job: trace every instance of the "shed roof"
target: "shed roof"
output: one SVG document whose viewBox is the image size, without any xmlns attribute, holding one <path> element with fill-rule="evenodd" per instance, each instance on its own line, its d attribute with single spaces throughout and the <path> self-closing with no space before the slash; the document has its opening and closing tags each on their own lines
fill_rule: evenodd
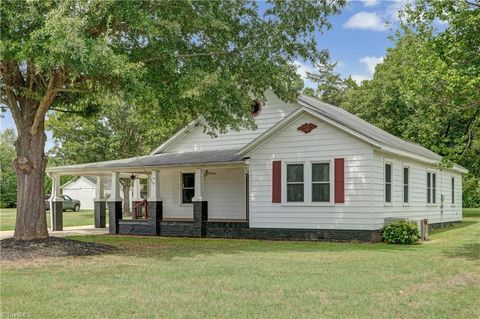
<svg viewBox="0 0 480 319">
<path fill-rule="evenodd" d="M 180 153 L 166 153 L 115 160 L 91 163 L 47 168 L 47 172 L 54 173 L 58 172 L 65 173 L 78 173 L 84 171 L 95 172 L 106 171 L 114 169 L 139 169 L 157 167 L 189 165 L 206 164 L 220 164 L 225 163 L 240 162 L 244 160 L 244 156 L 238 154 L 238 150 L 213 150 L 211 151 L 188 152 Z"/>
</svg>

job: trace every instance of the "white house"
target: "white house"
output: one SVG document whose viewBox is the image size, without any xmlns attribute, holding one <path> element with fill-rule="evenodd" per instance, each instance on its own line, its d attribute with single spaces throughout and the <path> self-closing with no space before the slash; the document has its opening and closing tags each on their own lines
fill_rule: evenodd
<svg viewBox="0 0 480 319">
<path fill-rule="evenodd" d="M 257 128 L 252 130 L 231 131 L 213 138 L 204 133 L 201 120 L 195 121 L 177 133 L 147 156 L 88 164 L 48 168 L 47 172 L 56 176 L 63 174 L 96 176 L 101 185 L 103 175 L 112 176 L 112 196 L 109 203 L 111 233 L 219 237 L 283 239 L 318 239 L 375 241 L 379 239 L 379 231 L 387 218 L 404 218 L 427 219 L 432 226 L 462 221 L 462 174 L 468 170 L 457 165 L 444 169 L 439 164 L 441 157 L 421 146 L 404 141 L 366 122 L 342 109 L 303 95 L 293 104 L 283 102 L 269 91 L 266 102 L 256 107 L 254 117 Z M 138 201 L 140 180 L 147 177 L 149 186 L 148 205 L 149 217 L 144 220 L 124 220 L 118 207 L 119 195 L 118 178 L 131 175 L 136 175 L 134 194 Z M 105 200 L 100 186 L 97 192 L 97 200 Z"/>
</svg>

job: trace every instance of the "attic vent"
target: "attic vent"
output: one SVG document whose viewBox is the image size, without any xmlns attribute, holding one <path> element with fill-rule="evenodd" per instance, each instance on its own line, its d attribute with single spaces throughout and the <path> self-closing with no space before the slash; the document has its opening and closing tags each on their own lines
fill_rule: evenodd
<svg viewBox="0 0 480 319">
<path fill-rule="evenodd" d="M 251 111 L 253 117 L 257 116 L 261 109 L 261 103 L 258 101 L 256 100 L 252 102 Z"/>
</svg>

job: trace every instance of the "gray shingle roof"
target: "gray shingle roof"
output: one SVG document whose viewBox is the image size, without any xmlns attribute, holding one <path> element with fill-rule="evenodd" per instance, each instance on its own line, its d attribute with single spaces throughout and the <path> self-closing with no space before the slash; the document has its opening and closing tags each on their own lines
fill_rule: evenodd
<svg viewBox="0 0 480 319">
<path fill-rule="evenodd" d="M 418 155 L 430 159 L 437 161 L 441 160 L 441 156 L 419 145 L 408 142 L 389 133 L 373 125 L 350 113 L 341 108 L 322 102 L 314 98 L 305 95 L 301 95 L 298 99 L 311 109 L 319 114 L 324 116 L 331 120 L 344 126 L 368 138 L 386 146 Z"/>
<path fill-rule="evenodd" d="M 127 168 L 140 167 L 144 168 L 151 167 L 157 167 L 173 165 L 184 165 L 207 164 L 220 163 L 237 162 L 242 161 L 244 157 L 238 154 L 236 150 L 213 150 L 211 151 L 188 152 L 180 153 L 167 153 L 130 158 L 108 161 L 83 164 L 47 168 L 47 172 L 86 170 L 93 170 L 91 171 L 101 170 Z"/>
</svg>

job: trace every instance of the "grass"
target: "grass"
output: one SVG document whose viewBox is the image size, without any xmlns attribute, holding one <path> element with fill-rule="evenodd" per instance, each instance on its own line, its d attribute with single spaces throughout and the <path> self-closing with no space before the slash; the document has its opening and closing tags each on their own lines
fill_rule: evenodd
<svg viewBox="0 0 480 319">
<path fill-rule="evenodd" d="M 463 211 L 463 216 L 466 217 L 480 217 L 480 208 L 464 208 Z"/>
<path fill-rule="evenodd" d="M 63 224 L 64 227 L 75 226 L 93 225 L 94 219 L 93 210 L 80 210 L 80 212 L 64 211 L 63 216 L 64 219 Z M 0 211 L 0 231 L 13 230 L 15 227 L 16 209 L 6 209 L 2 208 Z M 49 228 L 50 226 L 50 218 L 49 211 L 47 211 L 47 222 Z M 108 215 L 107 217 L 107 224 L 108 222 Z"/>
<path fill-rule="evenodd" d="M 84 257 L 68 257 L 30 261 L 2 262 L 1 273 L 1 312 L 6 313 L 28 312 L 34 318 L 178 318 L 394 318 L 477 318 L 480 311 L 480 209 L 470 211 L 475 217 L 466 217 L 463 224 L 446 230 L 432 231 L 429 242 L 414 246 L 398 246 L 382 244 L 333 243 L 323 242 L 296 242 L 114 236 L 77 237 L 76 239 L 110 244 L 121 249 L 112 255 Z"/>
</svg>

